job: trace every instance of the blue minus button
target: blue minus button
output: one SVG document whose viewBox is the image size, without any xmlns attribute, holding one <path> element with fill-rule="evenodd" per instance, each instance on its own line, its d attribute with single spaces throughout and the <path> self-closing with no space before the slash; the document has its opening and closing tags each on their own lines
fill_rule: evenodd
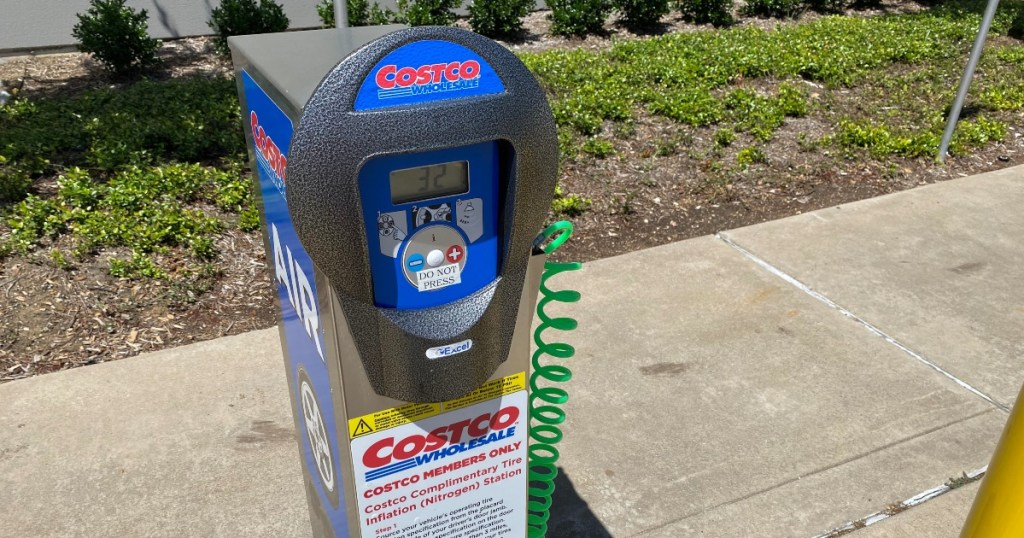
<svg viewBox="0 0 1024 538">
<path fill-rule="evenodd" d="M 424 258 L 421 254 L 415 253 L 408 257 L 406 261 L 406 265 L 408 269 L 414 272 L 418 272 L 422 268 L 424 264 Z"/>
</svg>

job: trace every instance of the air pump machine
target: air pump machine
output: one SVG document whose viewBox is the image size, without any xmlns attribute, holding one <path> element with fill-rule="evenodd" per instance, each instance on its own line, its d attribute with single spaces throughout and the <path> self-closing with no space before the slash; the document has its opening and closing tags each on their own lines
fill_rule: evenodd
<svg viewBox="0 0 1024 538">
<path fill-rule="evenodd" d="M 558 154 L 555 125 L 544 94 L 532 75 L 512 53 L 489 39 L 456 28 L 384 26 L 233 37 L 229 41 L 236 68 L 245 130 L 258 192 L 269 270 L 278 293 L 281 337 L 314 534 L 318 536 L 387 537 L 518 537 L 543 535 L 555 469 L 564 390 L 537 385 L 538 372 L 551 382 L 568 380 L 569 371 L 560 365 L 531 369 L 530 330 L 539 287 L 544 294 L 544 238 L 557 243 L 568 235 L 552 229 L 539 236 L 555 186 Z M 560 359 L 571 355 L 571 345 L 548 345 L 547 354 Z M 541 316 L 544 323 L 565 329 L 565 319 Z"/>
</svg>

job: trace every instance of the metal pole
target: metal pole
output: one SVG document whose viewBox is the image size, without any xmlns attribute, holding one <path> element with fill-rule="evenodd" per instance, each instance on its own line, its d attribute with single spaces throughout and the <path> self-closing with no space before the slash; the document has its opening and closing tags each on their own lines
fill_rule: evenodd
<svg viewBox="0 0 1024 538">
<path fill-rule="evenodd" d="M 999 0 L 989 0 L 983 19 L 970 54 L 968 64 L 962 77 L 956 98 L 948 118 L 944 134 L 940 146 L 937 158 L 940 163 L 944 161 L 969 88 L 978 62 L 982 53 L 985 41 L 999 4 Z"/>
<path fill-rule="evenodd" d="M 1001 437 L 959 538 L 1007 538 L 1024 536 L 1024 391 L 1018 397 Z"/>
<path fill-rule="evenodd" d="M 344 28 L 348 27 L 347 8 L 347 0 L 334 0 L 335 26 L 337 28 Z M 992 0 L 997 2 L 999 0 Z"/>
</svg>

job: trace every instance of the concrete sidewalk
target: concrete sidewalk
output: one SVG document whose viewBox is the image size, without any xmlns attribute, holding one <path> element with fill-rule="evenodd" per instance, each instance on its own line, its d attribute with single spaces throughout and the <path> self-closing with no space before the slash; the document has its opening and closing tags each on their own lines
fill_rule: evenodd
<svg viewBox="0 0 1024 538">
<path fill-rule="evenodd" d="M 578 346 L 551 536 L 677 537 L 820 536 L 866 518 L 872 524 L 849 534 L 855 537 L 956 537 L 978 485 L 973 483 L 888 517 L 894 504 L 985 466 L 1024 376 L 1024 233 L 1024 167 L 1017 167 L 594 262 L 553 284 L 581 290 L 584 302 L 565 312 L 579 319 L 580 329 L 565 338 Z M 309 526 L 276 329 L 267 330 L 0 385 L 0 507 L 0 536 L 309 536 Z"/>
</svg>

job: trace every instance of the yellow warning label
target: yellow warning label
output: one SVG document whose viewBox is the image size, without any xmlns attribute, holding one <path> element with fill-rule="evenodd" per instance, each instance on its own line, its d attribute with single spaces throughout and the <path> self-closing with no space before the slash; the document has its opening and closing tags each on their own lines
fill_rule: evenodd
<svg viewBox="0 0 1024 538">
<path fill-rule="evenodd" d="M 349 420 L 349 433 L 351 439 L 414 422 L 449 411 L 455 410 L 526 389 L 526 376 L 524 371 L 519 373 L 490 381 L 463 397 L 440 403 L 411 403 L 395 408 L 386 409 Z"/>
<path fill-rule="evenodd" d="M 517 392 L 526 388 L 525 371 L 502 378 L 493 380 L 486 383 L 472 392 L 462 397 L 442 403 L 444 412 L 462 408 L 505 395 Z"/>
<path fill-rule="evenodd" d="M 381 410 L 371 414 L 349 420 L 349 426 L 350 438 L 354 438 L 374 432 L 399 426 L 438 414 L 440 410 L 440 404 L 432 403 L 410 403 L 400 407 Z"/>
<path fill-rule="evenodd" d="M 353 429 L 352 436 L 355 437 L 369 433 L 372 433 L 374 430 L 368 424 L 365 419 L 360 419 L 357 424 L 355 428 Z"/>
</svg>

